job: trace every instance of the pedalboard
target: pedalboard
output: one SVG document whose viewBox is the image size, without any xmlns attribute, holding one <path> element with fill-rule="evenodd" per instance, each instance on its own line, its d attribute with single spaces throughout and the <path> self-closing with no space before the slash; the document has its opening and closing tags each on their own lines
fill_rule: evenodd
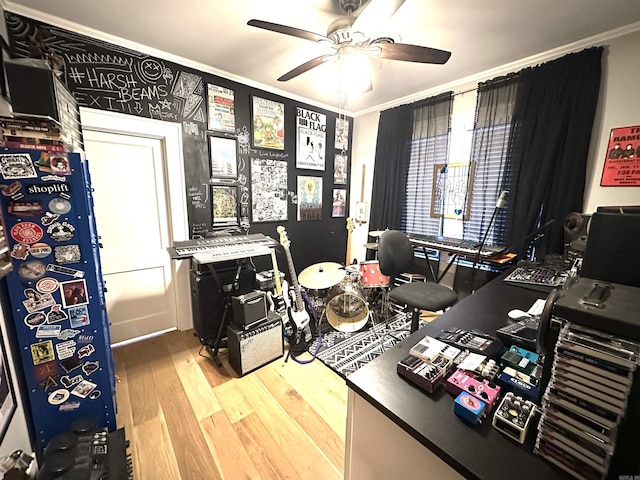
<svg viewBox="0 0 640 480">
<path fill-rule="evenodd" d="M 486 406 L 487 413 L 490 413 L 496 405 L 501 389 L 499 386 L 480 377 L 469 373 L 463 370 L 457 369 L 447 380 L 445 386 L 446 390 L 453 396 L 457 396 L 462 392 L 466 392 L 483 402 Z"/>
<path fill-rule="evenodd" d="M 519 396 L 514 395 L 512 392 L 508 392 L 504 397 L 493 417 L 492 426 L 498 430 L 521 444 L 524 443 L 530 425 L 537 412 L 537 408 L 534 403 Z"/>
</svg>

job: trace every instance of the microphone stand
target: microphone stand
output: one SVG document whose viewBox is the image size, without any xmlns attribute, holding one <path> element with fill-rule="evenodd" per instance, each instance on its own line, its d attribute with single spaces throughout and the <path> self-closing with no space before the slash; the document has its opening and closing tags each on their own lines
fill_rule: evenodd
<svg viewBox="0 0 640 480">
<path fill-rule="evenodd" d="M 472 267 L 472 273 L 470 285 L 471 292 L 472 294 L 475 290 L 474 286 L 476 274 L 476 270 L 477 265 L 480 260 L 482 250 L 485 245 L 490 231 L 497 215 L 498 211 L 504 207 L 509 194 L 509 191 L 503 190 L 500 195 L 497 201 L 489 223 L 486 230 L 481 242 L 477 249 L 474 259 Z"/>
</svg>

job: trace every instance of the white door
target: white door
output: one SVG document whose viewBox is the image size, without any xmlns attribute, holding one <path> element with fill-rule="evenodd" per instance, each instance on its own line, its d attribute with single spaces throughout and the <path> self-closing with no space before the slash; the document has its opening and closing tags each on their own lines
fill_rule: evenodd
<svg viewBox="0 0 640 480">
<path fill-rule="evenodd" d="M 170 245 L 169 220 L 165 179 L 165 163 L 163 141 L 159 139 L 127 134 L 84 130 L 85 150 L 94 191 L 94 203 L 96 223 L 102 246 L 100 253 L 106 287 L 107 314 L 110 324 L 111 343 L 116 343 L 177 328 L 176 298 L 172 280 L 172 268 L 167 249 Z"/>
</svg>

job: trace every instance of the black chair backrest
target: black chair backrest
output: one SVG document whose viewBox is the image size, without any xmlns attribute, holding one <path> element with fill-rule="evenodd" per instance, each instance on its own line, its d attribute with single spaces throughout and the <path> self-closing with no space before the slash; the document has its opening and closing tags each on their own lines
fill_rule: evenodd
<svg viewBox="0 0 640 480">
<path fill-rule="evenodd" d="M 397 230 L 384 231 L 379 240 L 378 247 L 378 257 L 380 270 L 382 274 L 392 277 L 396 277 L 400 274 L 412 271 L 414 260 L 414 251 L 410 241 L 405 233 Z"/>
</svg>

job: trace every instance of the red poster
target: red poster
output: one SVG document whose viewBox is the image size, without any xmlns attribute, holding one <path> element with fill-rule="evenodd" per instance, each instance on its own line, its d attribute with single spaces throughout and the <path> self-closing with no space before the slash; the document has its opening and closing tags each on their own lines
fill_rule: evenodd
<svg viewBox="0 0 640 480">
<path fill-rule="evenodd" d="M 640 126 L 612 128 L 606 156 L 600 186 L 640 186 Z"/>
</svg>

